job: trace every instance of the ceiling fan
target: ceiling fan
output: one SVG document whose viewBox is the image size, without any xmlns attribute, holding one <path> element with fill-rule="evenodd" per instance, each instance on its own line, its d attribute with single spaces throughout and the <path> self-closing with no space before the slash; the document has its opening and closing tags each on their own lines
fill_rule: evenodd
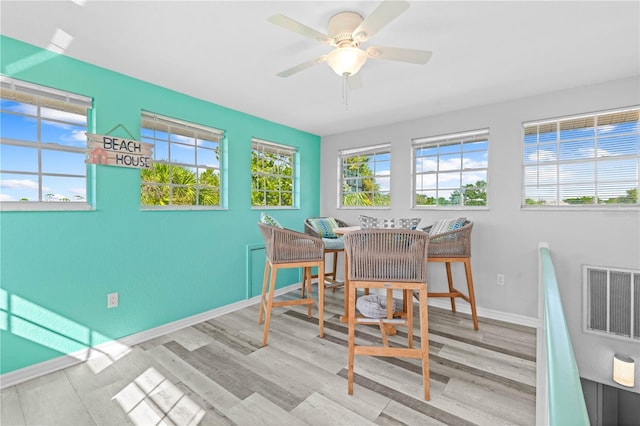
<svg viewBox="0 0 640 426">
<path fill-rule="evenodd" d="M 319 63 L 326 62 L 339 76 L 347 78 L 356 74 L 368 59 L 378 59 L 398 61 L 419 64 L 424 64 L 430 59 L 432 52 L 428 51 L 393 47 L 369 46 L 364 50 L 359 46 L 368 40 L 376 33 L 409 8 L 408 0 L 383 0 L 370 15 L 364 18 L 356 12 L 346 11 L 334 15 L 328 22 L 327 34 L 317 31 L 282 14 L 273 15 L 267 20 L 276 25 L 334 47 L 332 51 L 326 54 L 302 63 L 278 73 L 278 77 L 288 77 Z"/>
</svg>

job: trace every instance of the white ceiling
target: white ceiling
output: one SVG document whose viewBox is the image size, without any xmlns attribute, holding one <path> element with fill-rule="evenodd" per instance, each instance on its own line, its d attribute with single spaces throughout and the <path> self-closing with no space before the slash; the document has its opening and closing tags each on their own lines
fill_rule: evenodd
<svg viewBox="0 0 640 426">
<path fill-rule="evenodd" d="M 347 9 L 367 16 L 380 4 L 376 1 L 80 1 L 0 1 L 1 34 L 45 48 L 53 44 L 69 56 L 249 114 L 323 136 L 584 85 L 640 75 L 640 1 L 530 1 L 412 1 L 408 10 L 364 44 L 432 50 L 433 56 L 426 66 L 370 59 L 361 70 L 364 88 L 349 91 L 347 111 L 342 101 L 342 80 L 324 62 L 288 78 L 277 77 L 275 73 L 331 51 L 329 47 L 267 22 L 267 18 L 279 12 L 325 34 L 329 17 Z"/>
</svg>

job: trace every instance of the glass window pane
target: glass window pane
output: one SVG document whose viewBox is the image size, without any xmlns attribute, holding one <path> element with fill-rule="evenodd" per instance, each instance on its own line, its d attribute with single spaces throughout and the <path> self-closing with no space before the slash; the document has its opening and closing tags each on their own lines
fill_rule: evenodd
<svg viewBox="0 0 640 426">
<path fill-rule="evenodd" d="M 4 113 L 0 113 L 0 138 L 5 139 L 11 139 L 34 142 L 37 141 L 37 120 L 36 118 L 17 115 Z"/>
<path fill-rule="evenodd" d="M 50 176 L 44 175 L 42 178 L 43 185 L 42 189 L 43 195 L 43 201 L 79 202 L 86 201 L 86 179 L 83 177 L 66 177 Z"/>
<path fill-rule="evenodd" d="M 67 124 L 62 124 L 54 122 L 41 120 L 41 142 L 53 142 L 62 145 L 82 148 L 87 146 L 86 126 L 75 126 Z"/>
<path fill-rule="evenodd" d="M 460 183 L 461 177 L 460 173 L 440 173 L 437 175 L 438 187 L 441 188 L 460 188 Z"/>
<path fill-rule="evenodd" d="M 474 152 L 470 153 L 464 153 L 463 158 L 462 165 L 463 169 L 470 169 L 487 168 L 488 166 L 487 156 L 487 152 Z"/>
<path fill-rule="evenodd" d="M 34 147 L 27 147 L 2 144 L 0 147 L 0 169 L 6 171 L 10 170 L 15 171 L 29 172 L 38 173 L 38 150 Z"/>
<path fill-rule="evenodd" d="M 4 111 L 9 111 L 21 114 L 22 115 L 26 115 L 37 116 L 37 106 L 35 105 L 17 101 L 12 99 L 0 98 L 0 109 Z"/>
<path fill-rule="evenodd" d="M 86 115 L 83 115 L 71 112 L 64 111 L 57 109 L 45 107 L 41 107 L 40 114 L 43 119 L 47 119 L 52 120 L 61 121 L 67 124 L 74 125 L 73 128 L 78 126 L 82 127 L 86 125 Z"/>
<path fill-rule="evenodd" d="M 598 139 L 598 157 L 629 155 L 637 155 L 640 153 L 639 140 L 640 139 L 639 134 L 631 135 L 627 134 L 618 136 L 604 137 Z"/>
<path fill-rule="evenodd" d="M 595 163 L 591 162 L 587 163 L 581 163 L 561 164 L 559 167 L 559 181 L 561 185 L 564 184 L 582 182 L 595 182 L 596 178 L 595 173 Z"/>
<path fill-rule="evenodd" d="M 559 160 L 573 160 L 589 158 L 595 158 L 595 139 L 587 139 L 585 140 L 569 141 L 563 142 L 559 144 Z"/>
<path fill-rule="evenodd" d="M 441 155 L 439 161 L 439 171 L 461 170 L 461 158 L 460 154 L 451 154 L 449 155 Z"/>
<path fill-rule="evenodd" d="M 463 148 L 464 152 L 475 151 L 487 151 L 488 149 L 488 141 L 485 140 L 483 141 L 468 142 L 463 145 Z"/>
<path fill-rule="evenodd" d="M 0 173 L 0 201 L 8 202 L 15 201 L 28 201 L 35 202 L 39 201 L 38 182 L 38 177 L 33 175 L 22 174 Z"/>
<path fill-rule="evenodd" d="M 446 144 L 440 145 L 439 149 L 439 153 L 440 155 L 452 153 L 457 153 L 461 152 L 462 147 L 462 143 L 455 143 L 453 144 Z"/>
<path fill-rule="evenodd" d="M 195 164 L 195 150 L 193 146 L 188 146 L 176 144 L 171 144 L 170 149 L 171 149 L 170 158 L 172 163 L 191 164 L 191 165 Z"/>
<path fill-rule="evenodd" d="M 597 163 L 598 181 L 606 181 L 637 180 L 639 172 L 638 169 L 638 160 L 634 159 L 627 159 L 629 160 L 606 161 L 600 161 Z"/>
<path fill-rule="evenodd" d="M 80 153 L 51 150 L 46 150 L 42 150 L 42 172 L 45 173 L 73 174 L 82 176 L 86 175 L 86 165 L 84 162 L 86 158 L 86 154 Z"/>
<path fill-rule="evenodd" d="M 595 202 L 595 184 L 572 184 L 560 186 L 560 198 L 563 203 L 571 205 L 593 205 Z"/>
</svg>

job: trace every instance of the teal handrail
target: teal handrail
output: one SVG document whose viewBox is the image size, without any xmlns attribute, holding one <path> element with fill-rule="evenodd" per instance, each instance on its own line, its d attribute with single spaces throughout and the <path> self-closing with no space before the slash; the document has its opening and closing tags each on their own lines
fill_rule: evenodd
<svg viewBox="0 0 640 426">
<path fill-rule="evenodd" d="M 590 425 L 580 379 L 559 293 L 555 271 L 548 246 L 539 248 L 541 278 L 544 291 L 544 313 L 547 369 L 548 417 L 549 425 L 553 426 L 570 425 Z"/>
</svg>

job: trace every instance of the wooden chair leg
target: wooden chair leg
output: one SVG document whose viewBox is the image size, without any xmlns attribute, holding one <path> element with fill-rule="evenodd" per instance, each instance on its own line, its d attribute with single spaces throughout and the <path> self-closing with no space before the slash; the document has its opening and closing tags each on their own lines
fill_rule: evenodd
<svg viewBox="0 0 640 426">
<path fill-rule="evenodd" d="M 259 316 L 258 320 L 258 324 L 261 324 L 263 322 L 263 318 L 265 307 L 267 288 L 268 281 L 270 269 L 270 264 L 268 258 L 265 262 L 263 285 L 261 296 Z"/>
<path fill-rule="evenodd" d="M 318 304 L 319 330 L 319 335 L 322 339 L 324 336 L 324 311 L 325 287 L 320 283 L 324 283 L 325 276 L 324 271 L 324 262 L 318 268 L 319 283 L 318 287 Z M 309 309 L 311 309 L 311 305 L 309 305 Z"/>
<path fill-rule="evenodd" d="M 468 289 L 468 294 L 470 302 L 473 322 L 474 328 L 476 331 L 479 329 L 477 316 L 476 309 L 475 297 L 473 283 L 470 259 L 466 258 L 464 262 L 465 266 L 465 270 Z"/>
<path fill-rule="evenodd" d="M 308 287 L 306 291 L 307 298 L 311 297 L 312 290 L 311 277 L 311 267 L 306 267 L 304 268 L 303 269 L 303 287 L 304 289 L 305 283 Z M 313 305 L 309 304 L 307 305 L 308 309 L 308 318 L 311 318 L 312 314 L 312 306 Z"/>
<path fill-rule="evenodd" d="M 424 394 L 425 400 L 430 400 L 430 384 L 429 361 L 429 351 L 428 328 L 428 316 L 427 293 L 426 288 L 419 290 L 419 300 L 420 322 L 421 344 L 422 367 Z"/>
<path fill-rule="evenodd" d="M 332 274 L 332 278 L 335 282 L 337 279 L 337 265 L 338 253 L 340 252 L 334 251 L 333 254 L 333 263 Z M 334 287 L 336 286 L 332 287 L 332 293 L 335 293 L 336 287 Z"/>
<path fill-rule="evenodd" d="M 413 303 L 406 303 L 406 307 L 404 311 L 406 313 L 408 340 L 408 348 L 413 348 Z M 403 290 L 404 297 L 403 298 L 406 302 L 406 300 L 411 297 L 412 290 Z"/>
<path fill-rule="evenodd" d="M 349 301 L 348 314 L 348 394 L 353 395 L 354 362 L 355 350 L 355 316 L 356 294 L 355 286 L 351 285 L 349 289 L 349 295 L 347 299 Z"/>
<path fill-rule="evenodd" d="M 453 285 L 452 275 L 451 268 L 451 264 L 450 262 L 446 262 L 445 264 L 448 283 L 449 291 L 451 293 L 455 291 Z M 451 306 L 452 312 L 456 312 L 455 297 L 450 297 Z"/>
<path fill-rule="evenodd" d="M 266 310 L 266 317 L 264 327 L 262 346 L 266 346 L 267 345 L 269 329 L 270 322 L 272 310 L 275 287 L 276 282 L 277 268 L 275 265 L 271 265 L 271 274 L 269 286 L 269 292 L 267 305 Z"/>
<path fill-rule="evenodd" d="M 308 268 L 303 268 L 303 278 L 301 288 L 301 292 L 300 297 L 303 298 L 305 297 L 306 291 L 307 278 L 306 269 Z"/>
</svg>

